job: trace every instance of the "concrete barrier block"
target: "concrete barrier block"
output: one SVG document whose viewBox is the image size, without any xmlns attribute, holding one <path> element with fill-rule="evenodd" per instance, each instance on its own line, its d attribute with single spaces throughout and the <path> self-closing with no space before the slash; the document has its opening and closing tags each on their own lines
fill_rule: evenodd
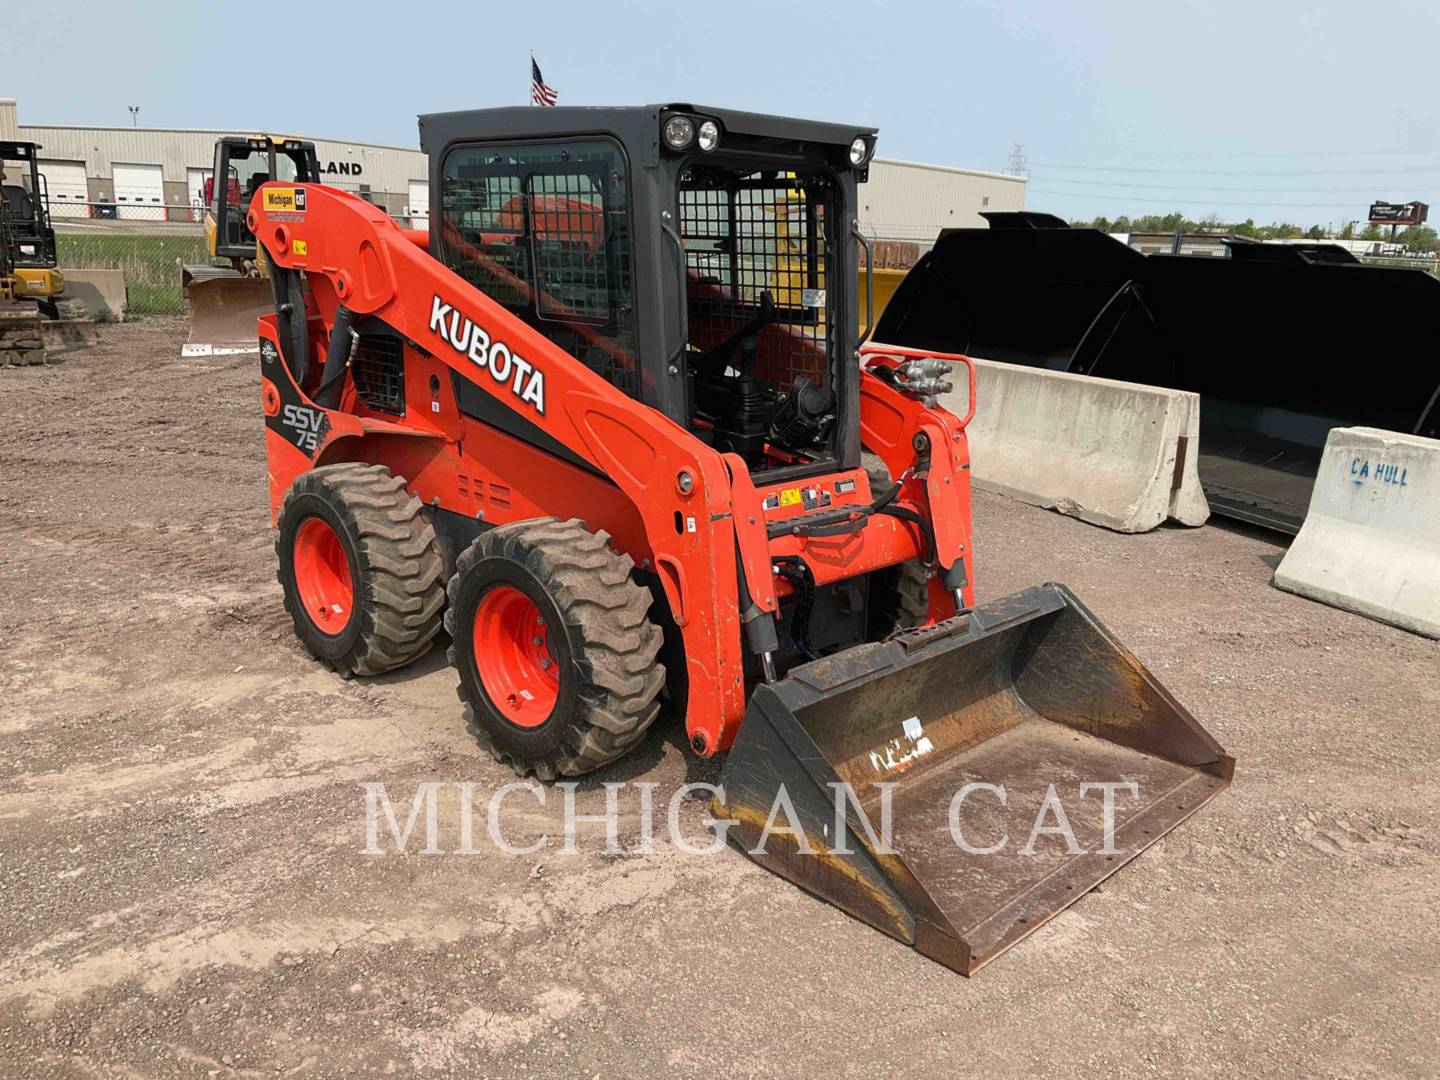
<svg viewBox="0 0 1440 1080">
<path fill-rule="evenodd" d="M 1203 525 L 1210 515 L 1197 472 L 1200 404 L 1197 394 L 977 359 L 977 412 L 968 429 L 974 485 L 1124 533 L 1148 531 L 1170 518 L 1189 526 Z M 946 406 L 963 415 L 967 407 L 963 386 L 945 399 Z"/>
<path fill-rule="evenodd" d="M 122 269 L 74 269 L 62 268 L 65 284 L 64 296 L 83 301 L 92 319 L 124 321 L 128 297 Z"/>
<path fill-rule="evenodd" d="M 1440 440 L 1366 428 L 1335 428 L 1329 433 L 1304 524 L 1273 577 L 1277 587 L 1433 638 L 1440 638 Z"/>
<path fill-rule="evenodd" d="M 1183 525 L 1197 527 L 1206 523 L 1210 513 L 1207 500 L 1199 477 L 1198 466 L 1200 443 L 1200 398 L 1198 393 L 1173 391 L 1180 395 L 1185 415 L 1180 424 L 1181 434 L 1177 442 L 1175 471 L 1170 500 L 1169 518 Z"/>
</svg>

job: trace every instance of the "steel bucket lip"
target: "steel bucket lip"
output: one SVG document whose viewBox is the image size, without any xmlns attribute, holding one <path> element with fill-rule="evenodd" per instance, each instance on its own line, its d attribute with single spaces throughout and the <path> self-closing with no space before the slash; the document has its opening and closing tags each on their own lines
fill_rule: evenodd
<svg viewBox="0 0 1440 1080">
<path fill-rule="evenodd" d="M 1211 761 L 1183 763 L 1193 768 L 1207 769 L 1229 784 L 1233 778 L 1234 759 L 1203 729 L 1193 715 L 1158 682 L 1132 653 L 1110 633 L 1066 585 L 1048 581 L 989 602 L 930 627 L 922 627 L 896 634 L 886 641 L 866 644 L 795 667 L 777 682 L 760 684 L 752 691 L 746 717 L 769 701 L 781 707 L 764 709 L 768 721 L 818 786 L 840 779 L 832 764 L 796 713 L 838 692 L 849 692 L 894 674 L 898 669 L 932 660 L 985 638 L 1071 608 L 1124 659 L 1144 675 L 1149 690 L 1208 743 L 1215 756 Z M 846 657 L 857 666 L 851 673 L 839 670 Z M 722 773 L 722 783 L 731 766 L 728 758 Z"/>
<path fill-rule="evenodd" d="M 190 267 L 182 270 L 182 285 L 187 334 L 185 345 L 192 348 L 207 347 L 219 352 L 258 351 L 256 319 L 274 309 L 269 281 L 245 276 L 235 271 L 216 267 L 214 273 L 193 273 Z"/>
<path fill-rule="evenodd" d="M 837 654 L 798 665 L 777 682 L 758 684 L 751 698 L 765 690 L 776 694 L 789 705 L 792 694 L 819 695 L 854 688 L 890 674 L 896 667 L 896 659 L 912 663 L 954 650 L 983 637 L 1064 609 L 1071 604 L 1085 611 L 1065 586 L 1053 583 L 1028 587 L 1011 595 L 974 608 L 933 625 L 903 631 L 882 642 L 867 643 Z M 837 668 L 847 658 L 858 665 L 854 673 L 841 678 Z M 894 646 L 901 650 L 897 657 Z"/>
<path fill-rule="evenodd" d="M 922 628 L 794 668 L 784 679 L 757 687 L 720 781 L 723 794 L 712 801 L 712 814 L 735 822 L 729 837 L 750 859 L 955 971 L 968 976 L 1024 939 L 1130 861 L 1231 784 L 1234 761 L 1190 714 L 1066 587 L 1052 581 L 980 606 L 937 627 Z M 1174 755 L 1107 736 L 1107 727 L 1089 731 L 1036 710 L 1036 719 L 1113 746 L 1118 760 L 1133 752 L 1189 773 L 1117 824 L 1114 835 L 1122 851 L 1111 858 L 1093 850 L 1043 872 L 1008 894 L 1000 880 L 993 910 L 985 907 L 983 895 L 966 899 L 940 886 L 923 845 L 880 855 L 868 841 L 868 817 L 854 799 L 845 800 L 848 855 L 826 859 L 803 858 L 789 838 L 756 856 L 740 838 L 756 835 L 776 783 L 788 784 L 794 795 L 811 800 L 800 816 L 809 823 L 833 821 L 833 783 L 843 782 L 836 765 L 796 715 L 832 696 L 847 696 L 879 680 L 997 635 L 1016 630 L 1015 649 L 1025 640 L 1024 625 L 1064 611 L 1068 606 L 1080 622 L 1052 623 L 1066 637 L 1095 635 L 1110 651 L 1111 663 L 1153 702 L 1162 731 L 1179 741 Z M 806 826 L 807 841 L 814 851 L 833 843 L 828 830 Z M 963 905 L 979 902 L 973 913 Z"/>
</svg>

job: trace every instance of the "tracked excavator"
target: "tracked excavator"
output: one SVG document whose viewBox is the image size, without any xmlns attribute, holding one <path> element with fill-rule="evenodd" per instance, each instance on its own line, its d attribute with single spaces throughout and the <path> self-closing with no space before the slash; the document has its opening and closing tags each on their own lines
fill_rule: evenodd
<svg viewBox="0 0 1440 1080">
<path fill-rule="evenodd" d="M 51 224 L 48 192 L 38 166 L 38 144 L 21 141 L 0 141 L 0 366 L 31 366 L 45 363 L 48 356 L 89 341 L 94 332 L 84 303 L 65 293 L 65 279 L 59 268 L 55 233 Z"/>
<path fill-rule="evenodd" d="M 269 488 L 283 598 L 300 640 L 319 661 L 350 677 L 400 669 L 446 638 L 466 723 L 480 748 L 519 773 L 549 781 L 607 767 L 635 748 L 656 721 L 681 724 L 694 755 L 725 757 L 712 812 L 732 843 L 761 864 L 948 967 L 968 975 L 1022 939 L 1227 787 L 1234 762 L 1198 722 L 1066 587 L 1048 583 L 977 605 L 966 422 L 936 402 L 955 383 L 975 387 L 967 357 L 866 343 L 874 297 L 861 265 L 855 200 L 875 149 L 875 129 L 681 104 L 628 108 L 495 109 L 424 116 L 419 126 L 430 169 L 432 229 L 410 232 L 358 197 L 320 184 L 263 182 L 246 217 L 267 262 L 272 308 L 257 321 Z"/>
</svg>

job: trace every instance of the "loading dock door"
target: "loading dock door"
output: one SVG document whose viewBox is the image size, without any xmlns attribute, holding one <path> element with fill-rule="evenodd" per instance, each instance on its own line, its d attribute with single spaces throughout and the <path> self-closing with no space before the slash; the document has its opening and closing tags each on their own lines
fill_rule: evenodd
<svg viewBox="0 0 1440 1080">
<path fill-rule="evenodd" d="M 42 159 L 37 162 L 39 171 L 44 178 L 49 195 L 51 213 L 53 217 L 89 217 L 88 192 L 85 168 L 82 162 L 51 161 Z"/>
<path fill-rule="evenodd" d="M 212 170 L 191 168 L 187 170 L 186 199 L 191 209 L 190 214 L 190 220 L 197 222 L 203 221 L 205 202 L 205 183 L 212 175 Z"/>
<path fill-rule="evenodd" d="M 417 229 L 429 227 L 429 204 L 428 181 L 413 181 L 408 182 L 408 202 L 410 222 L 410 226 Z"/>
<path fill-rule="evenodd" d="M 119 218 L 157 221 L 165 219 L 164 196 L 161 166 L 114 163 L 112 167 L 115 201 Z"/>
</svg>

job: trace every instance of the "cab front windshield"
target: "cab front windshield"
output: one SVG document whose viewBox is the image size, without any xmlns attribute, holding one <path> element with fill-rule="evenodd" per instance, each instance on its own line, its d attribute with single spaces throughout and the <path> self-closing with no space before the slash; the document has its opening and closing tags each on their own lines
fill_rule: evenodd
<svg viewBox="0 0 1440 1080">
<path fill-rule="evenodd" d="M 300 180 L 307 170 L 303 163 L 303 156 L 297 151 L 277 151 L 275 155 L 275 176 L 271 176 L 268 150 L 256 149 L 243 157 L 231 156 L 230 161 L 230 180 L 232 189 L 243 193 L 244 201 L 248 202 L 260 185 L 271 180 L 291 182 Z"/>
</svg>

